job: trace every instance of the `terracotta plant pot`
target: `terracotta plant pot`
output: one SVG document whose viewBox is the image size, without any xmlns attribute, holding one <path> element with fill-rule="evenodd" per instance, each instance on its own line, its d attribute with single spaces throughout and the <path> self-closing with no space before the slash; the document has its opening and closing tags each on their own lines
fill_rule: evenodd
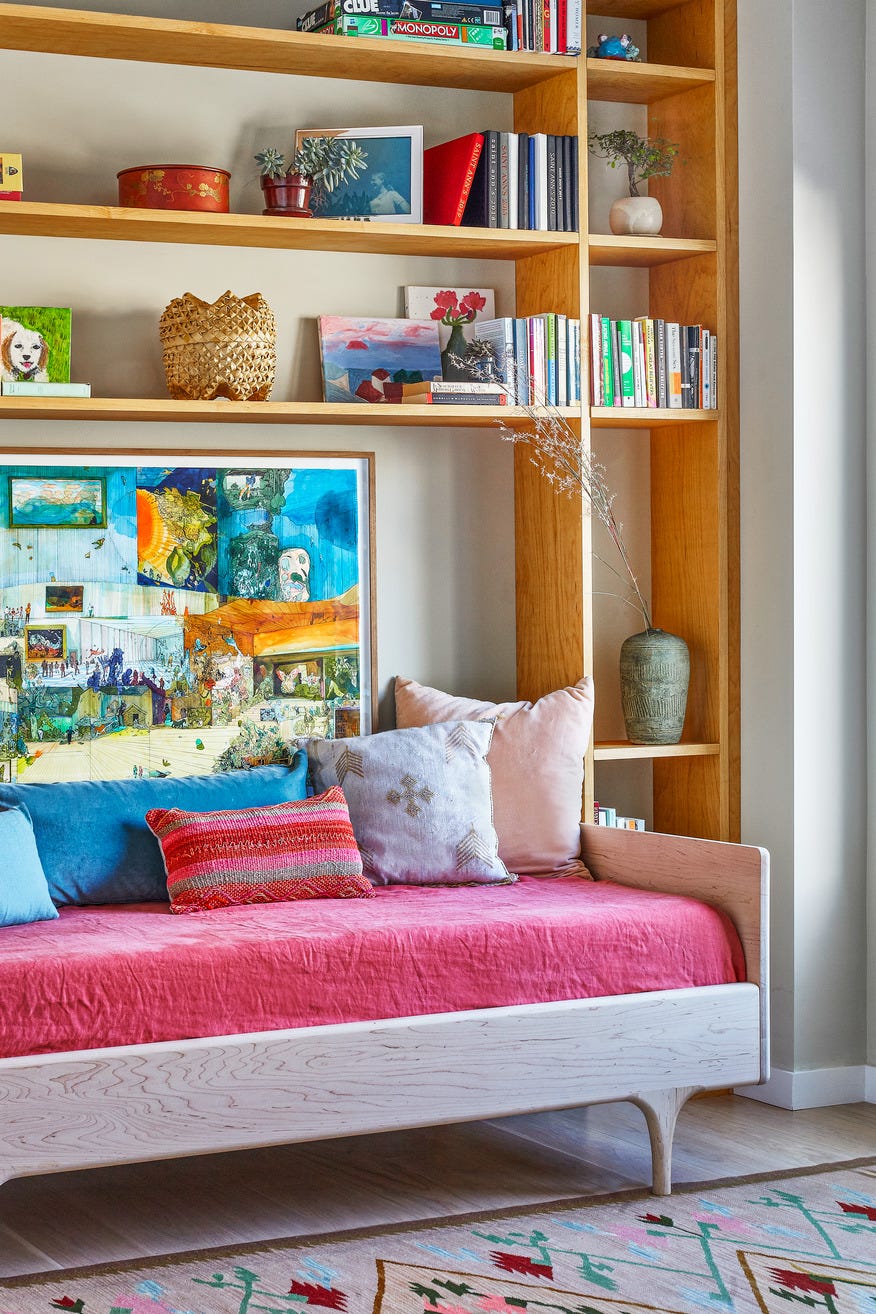
<svg viewBox="0 0 876 1314">
<path fill-rule="evenodd" d="M 313 217 L 309 205 L 313 179 L 295 173 L 289 173 L 279 179 L 265 176 L 261 177 L 261 184 L 266 204 L 263 215 L 283 215 L 301 217 Z"/>
<path fill-rule="evenodd" d="M 122 207 L 184 210 L 218 213 L 229 213 L 229 172 L 210 166 L 180 165 L 150 165 L 130 168 L 118 173 L 119 203 Z"/>
</svg>

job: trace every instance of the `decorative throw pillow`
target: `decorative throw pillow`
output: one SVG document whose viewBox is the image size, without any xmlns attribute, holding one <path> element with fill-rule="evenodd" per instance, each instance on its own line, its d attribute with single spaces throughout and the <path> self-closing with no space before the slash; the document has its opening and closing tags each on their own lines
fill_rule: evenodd
<svg viewBox="0 0 876 1314">
<path fill-rule="evenodd" d="M 312 739 L 307 744 L 315 788 L 324 790 L 338 783 L 343 786 L 366 875 L 375 884 L 437 885 L 506 882 L 513 879 L 498 855 L 498 841 L 493 823 L 489 767 L 486 760 L 493 728 L 491 723 L 469 724 L 459 723 L 385 732 L 369 736 L 331 741 Z"/>
<path fill-rule="evenodd" d="M 261 807 L 211 812 L 188 812 L 175 808 L 150 810 L 146 815 L 147 824 L 159 840 L 167 876 L 172 913 L 204 911 L 230 906 L 320 898 L 373 897 L 372 885 L 363 877 L 362 866 L 342 789 L 335 787 L 316 797 Z"/>
<path fill-rule="evenodd" d="M 32 825 L 26 812 L 21 806 L 0 810 L 0 851 L 6 859 L 0 869 L 0 928 L 58 918 L 58 912 L 51 900 L 46 879 L 37 849 Z"/>
<path fill-rule="evenodd" d="M 448 721 L 495 719 L 495 729 L 488 758 L 492 774 L 494 814 L 501 858 L 510 869 L 522 874 L 588 873 L 579 860 L 584 760 L 591 732 L 594 701 L 593 681 L 588 677 L 571 686 L 546 695 L 533 704 L 525 701 L 497 704 L 456 697 L 398 676 L 395 683 L 396 720 L 399 727 L 425 726 Z"/>
<path fill-rule="evenodd" d="M 166 879 L 160 851 L 143 818 L 149 809 L 174 807 L 194 811 L 252 807 L 305 798 L 306 792 L 307 758 L 304 752 L 297 753 L 289 765 L 272 765 L 200 776 L 25 784 L 0 784 L 0 806 L 23 806 L 30 818 L 51 897 L 58 904 L 85 905 L 167 901 Z"/>
</svg>

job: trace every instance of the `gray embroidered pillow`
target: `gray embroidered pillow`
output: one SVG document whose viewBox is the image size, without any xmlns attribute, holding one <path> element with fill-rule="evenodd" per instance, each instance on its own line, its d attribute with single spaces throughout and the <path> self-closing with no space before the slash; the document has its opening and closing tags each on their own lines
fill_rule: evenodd
<svg viewBox="0 0 876 1314">
<path fill-rule="evenodd" d="M 515 881 L 498 856 L 498 841 L 493 822 L 490 772 L 486 760 L 494 725 L 489 722 L 452 722 L 331 741 L 314 739 L 306 741 L 316 793 L 340 784 L 346 797 L 366 876 L 375 884 L 442 885 Z"/>
</svg>

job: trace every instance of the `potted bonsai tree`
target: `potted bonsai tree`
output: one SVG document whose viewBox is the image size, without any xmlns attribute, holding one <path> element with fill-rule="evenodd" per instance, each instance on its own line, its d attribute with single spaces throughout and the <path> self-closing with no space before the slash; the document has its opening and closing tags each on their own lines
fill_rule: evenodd
<svg viewBox="0 0 876 1314">
<path fill-rule="evenodd" d="M 254 156 L 261 169 L 261 183 L 266 203 L 264 214 L 312 217 L 311 201 L 321 193 L 329 193 L 342 183 L 354 180 L 367 168 L 367 153 L 357 142 L 338 137 L 308 137 L 287 163 L 284 155 L 275 148 L 267 148 Z"/>
<path fill-rule="evenodd" d="M 658 235 L 662 227 L 663 215 L 659 201 L 653 197 L 639 195 L 639 183 L 655 176 L 669 176 L 679 149 L 679 145 L 662 138 L 643 138 L 631 130 L 619 129 L 603 134 L 591 133 L 588 140 L 590 152 L 599 157 L 608 159 L 612 169 L 622 165 L 626 167 L 629 186 L 629 196 L 617 200 L 611 207 L 609 221 L 612 232 L 619 235 Z"/>
</svg>

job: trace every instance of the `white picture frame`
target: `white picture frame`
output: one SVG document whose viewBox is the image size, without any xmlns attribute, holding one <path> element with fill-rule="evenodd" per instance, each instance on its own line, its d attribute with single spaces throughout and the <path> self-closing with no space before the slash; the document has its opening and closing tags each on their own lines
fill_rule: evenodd
<svg viewBox="0 0 876 1314">
<path fill-rule="evenodd" d="M 305 139 L 317 137 L 345 137 L 361 143 L 369 158 L 367 167 L 356 181 L 342 184 L 327 196 L 316 195 L 310 199 L 314 217 L 323 218 L 356 219 L 364 221 L 423 224 L 423 125 L 406 125 L 365 128 L 351 127 L 298 129 L 295 139 L 295 150 L 299 149 Z M 381 185 L 374 191 L 377 178 Z"/>
</svg>

